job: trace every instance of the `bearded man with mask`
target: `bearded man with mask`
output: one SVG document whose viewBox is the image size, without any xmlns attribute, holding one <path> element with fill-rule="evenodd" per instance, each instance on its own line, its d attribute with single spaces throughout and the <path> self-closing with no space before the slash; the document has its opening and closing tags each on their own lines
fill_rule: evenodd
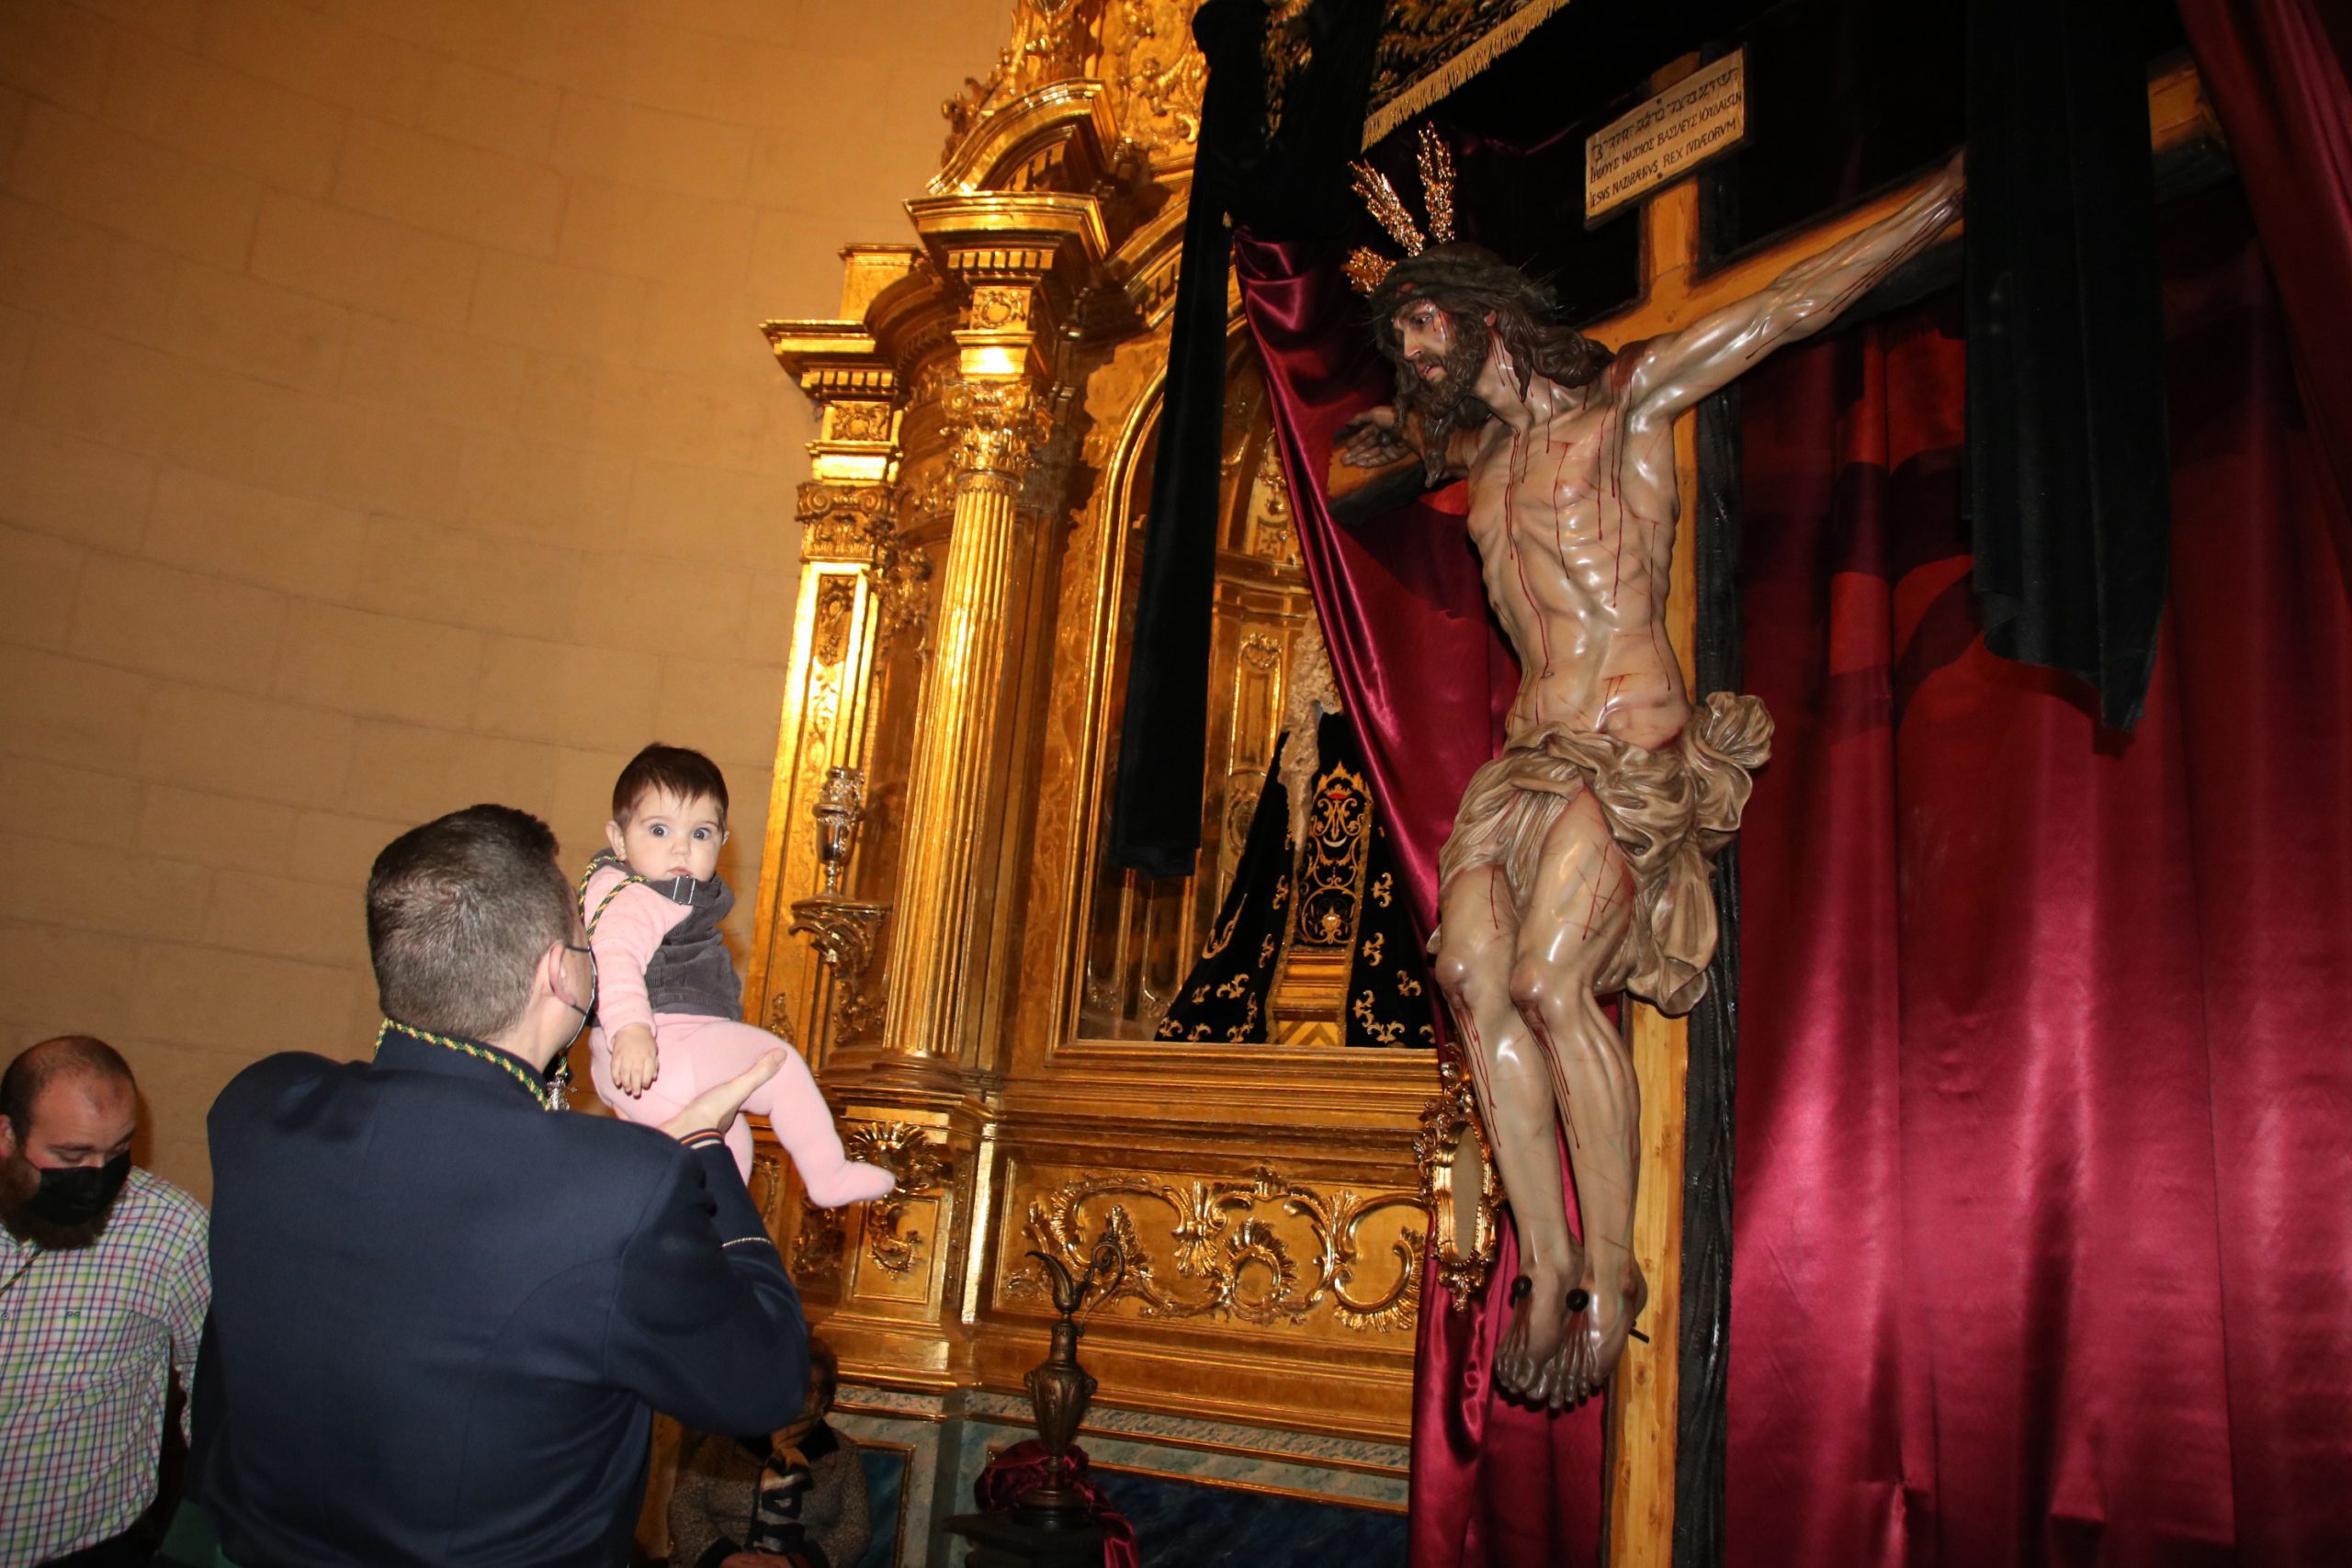
<svg viewBox="0 0 2352 1568">
<path fill-rule="evenodd" d="M 189 1381 L 209 1296 L 205 1210 L 179 1188 L 130 1163 L 138 1105 L 130 1068 L 110 1045 L 85 1036 L 62 1036 L 26 1048 L 0 1074 L 0 1565 L 73 1564 L 79 1568 L 148 1561 L 139 1525 L 157 1492 L 160 1438 L 171 1370 Z"/>
<path fill-rule="evenodd" d="M 720 1136 L 749 1093 L 781 1066 L 781 1051 L 696 1098 L 662 1129 L 563 1112 L 549 1076 L 594 1008 L 594 968 L 552 833 L 536 816 L 480 805 L 411 829 L 378 855 L 366 889 L 368 939 L 384 1020 L 370 1061 L 288 1053 L 259 1061 L 231 1081 L 210 1111 L 215 1302 L 196 1382 L 189 1494 L 219 1532 L 209 1561 L 243 1567 L 618 1568 L 642 1500 L 653 1408 L 701 1428 L 752 1432 L 783 1425 L 801 1407 L 807 1340 L 797 1298 Z"/>
</svg>

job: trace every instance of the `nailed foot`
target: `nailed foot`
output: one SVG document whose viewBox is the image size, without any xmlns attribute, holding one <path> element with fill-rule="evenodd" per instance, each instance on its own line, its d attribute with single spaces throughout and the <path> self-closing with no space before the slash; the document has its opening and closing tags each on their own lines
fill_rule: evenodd
<svg viewBox="0 0 2352 1568">
<path fill-rule="evenodd" d="M 1583 1336 L 1589 1381 L 1586 1395 L 1599 1393 L 1611 1376 L 1647 1300 L 1646 1281 L 1638 1267 L 1628 1263 L 1626 1279 L 1619 1289 L 1610 1290 L 1598 1281 L 1586 1281 L 1593 1298 Z"/>
<path fill-rule="evenodd" d="M 1558 1412 L 1582 1403 L 1597 1386 L 1590 1371 L 1589 1322 L 1591 1298 L 1589 1292 L 1581 1287 L 1570 1290 L 1565 1298 L 1564 1330 L 1561 1347 L 1541 1369 L 1524 1394 L 1528 1403 Z"/>
<path fill-rule="evenodd" d="M 1559 1307 L 1572 1278 L 1556 1269 L 1538 1265 L 1511 1281 L 1511 1320 L 1495 1356 L 1494 1381 L 1506 1393 L 1531 1400 L 1545 1370 L 1569 1340 L 1568 1325 Z"/>
<path fill-rule="evenodd" d="M 1576 1273 L 1544 1269 L 1540 1265 L 1515 1279 L 1511 1288 L 1512 1319 L 1496 1355 L 1495 1380 L 1504 1392 L 1532 1404 L 1557 1404 L 1560 1391 L 1573 1385 L 1587 1357 L 1582 1291 L 1572 1283 Z"/>
</svg>

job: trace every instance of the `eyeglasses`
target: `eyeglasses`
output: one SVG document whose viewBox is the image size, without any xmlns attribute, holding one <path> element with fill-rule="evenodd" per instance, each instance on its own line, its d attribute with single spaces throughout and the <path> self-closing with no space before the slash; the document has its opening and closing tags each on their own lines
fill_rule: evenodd
<svg viewBox="0 0 2352 1568">
<path fill-rule="evenodd" d="M 571 1004 L 584 1014 L 593 1013 L 598 988 L 598 971 L 594 954 L 591 947 L 578 944 L 562 943 L 563 951 L 582 954 L 588 958 L 591 971 L 591 982 L 588 991 L 589 1001 L 585 1007 Z"/>
</svg>

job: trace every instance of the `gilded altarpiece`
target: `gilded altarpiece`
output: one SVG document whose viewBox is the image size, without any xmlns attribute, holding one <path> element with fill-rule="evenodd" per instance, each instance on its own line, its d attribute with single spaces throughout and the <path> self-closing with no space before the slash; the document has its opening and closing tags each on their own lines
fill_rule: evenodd
<svg viewBox="0 0 2352 1568">
<path fill-rule="evenodd" d="M 758 1188 L 814 1316 L 844 1360 L 846 1422 L 913 1454 L 905 1491 L 916 1524 L 956 1506 L 983 1452 L 1023 1435 L 1022 1376 L 1041 1357 L 1051 1315 L 1032 1251 L 1069 1262 L 1108 1235 L 1128 1267 L 1088 1316 L 1082 1356 L 1102 1384 L 1082 1438 L 1100 1465 L 1401 1511 L 1417 1314 L 1423 1258 L 1436 1229 L 1448 1293 L 1470 1290 L 1494 1219 L 1492 1186 L 1449 1189 L 1453 1151 L 1476 1142 L 1462 1085 L 1431 1106 L 1439 1071 L 1427 1053 L 1338 1049 L 1353 993 L 1344 933 L 1293 920 L 1263 1043 L 1154 1039 L 1156 1023 L 1203 948 L 1317 638 L 1258 371 L 1236 311 L 1230 340 L 1202 853 L 1192 877 L 1151 880 L 1105 867 L 1101 851 L 1202 77 L 1186 0 L 1022 0 L 996 64 L 943 107 L 949 131 L 937 178 L 906 203 L 915 243 L 851 246 L 837 314 L 767 324 L 771 346 L 823 420 L 800 510 L 804 557 L 752 971 L 755 1015 L 808 1052 L 858 1155 L 899 1173 L 889 1201 L 838 1213 L 807 1209 L 771 1150 Z M 1372 897 L 1340 789 L 1321 820 L 1304 811 L 1318 898 Z M 826 862 L 816 815 L 854 773 L 859 826 L 844 858 Z M 1271 49 L 1301 7 L 1273 6 Z M 928 1539 L 905 1542 L 899 1562 L 926 1561 Z"/>
<path fill-rule="evenodd" d="M 908 1492 L 946 1506 L 979 1429 L 1017 1440 L 1023 1374 L 1042 1357 L 1052 1312 L 1030 1250 L 1071 1258 L 1108 1232 L 1128 1258 L 1126 1279 L 1088 1317 L 1081 1355 L 1102 1385 L 1082 1439 L 1099 1461 L 1151 1472 L 1170 1432 L 1251 1486 L 1399 1510 L 1424 1229 L 1412 1144 L 1434 1080 L 1428 1055 L 1152 1040 L 1153 1009 L 1191 964 L 1237 856 L 1312 623 L 1254 355 L 1234 317 L 1204 852 L 1194 876 L 1156 886 L 1102 868 L 1101 840 L 1202 76 L 1186 0 L 1023 0 L 997 67 L 944 107 L 950 135 L 938 178 L 907 203 L 915 243 L 851 246 L 837 314 L 767 324 L 772 349 L 822 420 L 800 506 L 802 562 L 747 1005 L 809 1055 L 855 1156 L 890 1165 L 901 1187 L 888 1201 L 826 1214 L 805 1207 L 770 1145 L 756 1187 L 820 1330 L 842 1354 L 851 1423 L 933 1422 Z M 861 790 L 854 846 L 828 874 L 816 811 L 838 769 Z"/>
</svg>

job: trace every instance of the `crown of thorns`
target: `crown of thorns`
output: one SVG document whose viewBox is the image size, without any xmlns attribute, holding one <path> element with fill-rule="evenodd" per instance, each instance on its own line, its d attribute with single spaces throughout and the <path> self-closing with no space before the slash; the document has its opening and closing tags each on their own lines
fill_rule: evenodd
<svg viewBox="0 0 2352 1568">
<path fill-rule="evenodd" d="M 1429 228 L 1426 237 L 1387 176 L 1363 161 L 1351 164 L 1353 185 L 1373 215 L 1408 257 L 1420 255 L 1430 244 L 1444 245 L 1454 243 L 1453 186 L 1455 172 L 1450 151 L 1434 128 L 1425 123 L 1419 130 L 1417 161 Z M 1397 260 L 1369 247 L 1357 247 L 1342 266 L 1356 291 L 1369 297 L 1375 291 Z"/>
</svg>

